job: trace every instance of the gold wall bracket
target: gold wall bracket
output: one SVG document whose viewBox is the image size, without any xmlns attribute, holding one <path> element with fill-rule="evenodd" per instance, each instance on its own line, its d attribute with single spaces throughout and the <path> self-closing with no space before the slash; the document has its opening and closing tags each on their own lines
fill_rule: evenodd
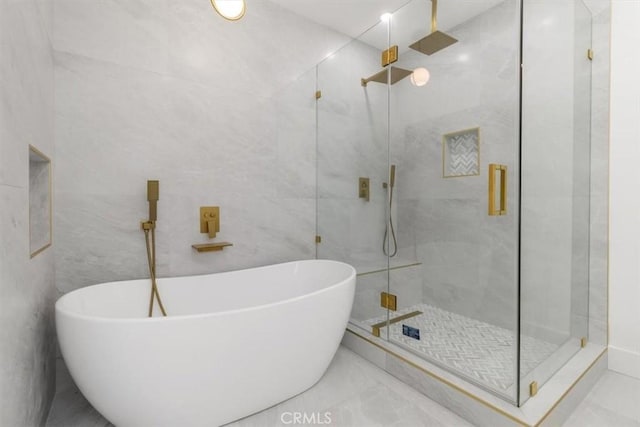
<svg viewBox="0 0 640 427">
<path fill-rule="evenodd" d="M 217 235 L 215 234 L 220 231 L 220 222 L 219 207 L 200 207 L 200 233 L 207 233 L 209 238 L 213 238 Z"/>
<path fill-rule="evenodd" d="M 322 239 L 320 235 L 316 235 L 315 238 L 315 242 L 316 244 L 320 244 L 322 241 Z"/>
<path fill-rule="evenodd" d="M 582 337 L 580 341 L 581 348 L 585 348 L 587 346 L 588 342 L 588 341 L 587 337 Z"/>
<path fill-rule="evenodd" d="M 322 92 L 321 90 L 317 90 L 315 93 L 315 99 L 317 100 L 321 98 L 322 96 Z"/>
<path fill-rule="evenodd" d="M 398 61 L 398 47 L 399 46 L 396 45 L 392 46 L 388 49 L 383 51 L 381 55 L 381 64 L 384 68 L 390 64 L 394 63 Z"/>
<path fill-rule="evenodd" d="M 529 392 L 531 397 L 535 396 L 538 392 L 538 383 L 535 381 L 534 381 L 530 383 L 529 388 Z"/>
<path fill-rule="evenodd" d="M 588 49 L 587 52 L 587 57 L 589 60 L 593 60 L 594 56 L 594 51 L 592 49 Z"/>
<path fill-rule="evenodd" d="M 384 308 L 388 309 L 392 311 L 396 311 L 397 309 L 397 296 L 386 292 L 381 292 L 380 304 L 382 308 Z"/>
</svg>

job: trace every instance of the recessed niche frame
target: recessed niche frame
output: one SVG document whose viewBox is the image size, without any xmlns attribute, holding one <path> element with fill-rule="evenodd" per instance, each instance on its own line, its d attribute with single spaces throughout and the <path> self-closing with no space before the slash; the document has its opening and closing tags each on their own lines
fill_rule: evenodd
<svg viewBox="0 0 640 427">
<path fill-rule="evenodd" d="M 44 251 L 52 245 L 52 184 L 51 161 L 49 157 L 33 146 L 29 144 L 29 227 L 30 257 L 33 258 Z"/>
<path fill-rule="evenodd" d="M 442 152 L 443 178 L 456 178 L 480 175 L 480 126 L 448 133 L 443 135 L 442 140 Z"/>
</svg>

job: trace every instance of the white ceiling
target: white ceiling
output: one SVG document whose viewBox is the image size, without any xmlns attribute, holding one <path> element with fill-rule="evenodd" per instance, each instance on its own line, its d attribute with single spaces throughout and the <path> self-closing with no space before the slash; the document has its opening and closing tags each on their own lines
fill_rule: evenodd
<svg viewBox="0 0 640 427">
<path fill-rule="evenodd" d="M 380 14 L 399 11 L 394 15 L 392 37 L 392 43 L 400 46 L 401 50 L 430 32 L 431 0 L 270 0 L 297 14 L 349 36 L 355 38 L 379 22 Z M 506 0 L 438 0 L 438 29 L 446 31 L 480 14 Z M 386 26 L 381 25 L 369 32 L 360 40 L 383 50 L 388 45 Z M 610 0 L 583 0 L 595 15 L 608 7 Z"/>
<path fill-rule="evenodd" d="M 380 22 L 380 15 L 386 12 L 395 12 L 392 19 L 392 44 L 400 45 L 401 51 L 430 32 L 431 0 L 270 0 L 279 5 L 311 20 L 354 38 L 371 28 L 361 39 L 364 42 L 381 49 L 388 47 L 386 24 L 373 27 Z M 438 30 L 446 31 L 497 5 L 506 0 L 439 0 L 438 5 Z"/>
<path fill-rule="evenodd" d="M 354 38 L 378 22 L 380 15 L 386 12 L 393 12 L 409 2 L 409 0 L 270 0 L 273 2 L 302 16 Z"/>
</svg>

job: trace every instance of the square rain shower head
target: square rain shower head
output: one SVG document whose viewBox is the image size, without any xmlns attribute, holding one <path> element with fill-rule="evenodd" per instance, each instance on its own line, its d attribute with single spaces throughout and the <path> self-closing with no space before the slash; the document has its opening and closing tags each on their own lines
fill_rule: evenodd
<svg viewBox="0 0 640 427">
<path fill-rule="evenodd" d="M 440 31 L 435 31 L 423 38 L 410 45 L 410 49 L 411 48 L 420 52 L 427 55 L 431 55 L 457 42 L 458 40 Z"/>
</svg>

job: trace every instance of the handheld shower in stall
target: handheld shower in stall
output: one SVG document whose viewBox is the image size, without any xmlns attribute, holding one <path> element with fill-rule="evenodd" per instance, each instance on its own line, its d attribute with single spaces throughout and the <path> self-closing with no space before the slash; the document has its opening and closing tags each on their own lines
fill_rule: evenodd
<svg viewBox="0 0 640 427">
<path fill-rule="evenodd" d="M 388 188 L 389 192 L 389 215 L 387 224 L 385 225 L 385 229 L 382 246 L 383 252 L 385 256 L 393 257 L 396 255 L 398 250 L 396 237 L 393 223 L 392 208 L 395 181 L 396 165 L 390 165 L 389 184 L 383 182 L 383 188 Z M 389 236 L 392 240 L 387 241 Z"/>
</svg>

